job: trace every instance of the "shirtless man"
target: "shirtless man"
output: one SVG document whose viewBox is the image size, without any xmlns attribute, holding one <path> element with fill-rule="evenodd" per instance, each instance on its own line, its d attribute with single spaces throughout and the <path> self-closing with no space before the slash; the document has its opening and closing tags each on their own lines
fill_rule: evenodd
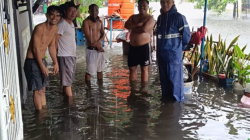
<svg viewBox="0 0 250 140">
<path fill-rule="evenodd" d="M 90 16 L 86 18 L 83 22 L 82 28 L 84 33 L 87 40 L 86 60 L 87 65 L 86 66 L 85 82 L 88 84 L 90 84 L 90 79 L 92 74 L 93 75 L 97 73 L 97 77 L 100 82 L 103 78 L 103 73 L 105 66 L 104 49 L 103 51 L 102 45 L 102 41 L 104 37 L 104 29 L 102 21 L 100 20 L 98 16 L 99 12 L 99 9 L 97 5 L 95 4 L 93 4 L 89 6 L 89 12 Z"/>
<path fill-rule="evenodd" d="M 132 15 L 125 24 L 125 28 L 129 30 L 131 30 L 130 37 L 130 47 L 128 57 L 128 64 L 130 72 L 130 74 L 129 78 L 131 82 L 137 80 L 137 72 L 136 74 L 137 65 L 141 65 L 141 82 L 143 83 L 147 83 L 148 81 L 148 65 L 150 65 L 151 61 L 151 56 L 150 58 L 151 50 L 151 49 L 149 45 L 151 41 L 151 37 L 152 31 L 155 23 L 153 17 L 147 13 L 149 6 L 149 2 L 146 0 L 139 0 L 138 3 L 138 8 L 139 14 L 135 15 Z"/>
<path fill-rule="evenodd" d="M 24 67 L 24 69 L 27 81 L 29 91 L 33 91 L 33 96 L 34 104 L 37 110 L 41 110 L 42 108 L 46 106 L 45 88 L 46 84 L 46 79 L 49 75 L 49 71 L 46 67 L 47 63 L 45 59 L 45 53 L 47 49 L 48 48 L 49 48 L 49 52 L 51 57 L 53 61 L 54 67 L 53 74 L 55 75 L 58 71 L 58 65 L 56 57 L 55 36 L 57 35 L 58 28 L 56 26 L 61 17 L 60 15 L 59 8 L 58 6 L 50 6 L 47 11 L 46 18 L 47 16 L 47 21 L 36 26 L 32 35 L 27 53 L 25 62 Z"/>
</svg>

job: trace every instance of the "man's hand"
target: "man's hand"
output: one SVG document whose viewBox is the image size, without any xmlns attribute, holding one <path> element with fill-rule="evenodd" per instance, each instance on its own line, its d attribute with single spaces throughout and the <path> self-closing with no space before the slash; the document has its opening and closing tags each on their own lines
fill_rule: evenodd
<svg viewBox="0 0 250 140">
<path fill-rule="evenodd" d="M 54 63 L 53 74 L 53 75 L 57 74 L 59 70 L 59 67 L 57 62 L 55 65 Z"/>
<path fill-rule="evenodd" d="M 103 47 L 99 47 L 101 46 L 97 47 L 98 51 L 100 52 L 104 52 L 104 51 Z"/>
<path fill-rule="evenodd" d="M 47 77 L 49 76 L 49 70 L 43 65 L 41 69 L 42 73 Z"/>
<path fill-rule="evenodd" d="M 97 41 L 95 42 L 90 46 L 96 47 L 98 47 L 102 46 L 102 41 Z"/>
<path fill-rule="evenodd" d="M 102 41 L 98 41 L 94 42 L 91 46 L 95 47 L 95 49 L 96 47 L 99 52 L 104 52 L 104 50 L 102 46 Z"/>
</svg>

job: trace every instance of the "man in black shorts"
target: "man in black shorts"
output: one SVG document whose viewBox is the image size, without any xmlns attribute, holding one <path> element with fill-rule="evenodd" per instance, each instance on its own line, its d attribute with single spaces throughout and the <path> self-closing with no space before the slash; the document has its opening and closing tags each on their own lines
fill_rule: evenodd
<svg viewBox="0 0 250 140">
<path fill-rule="evenodd" d="M 129 75 L 130 82 L 138 80 L 137 79 L 137 72 L 136 74 L 137 65 L 141 65 L 141 82 L 143 83 L 147 83 L 148 81 L 148 67 L 151 63 L 151 56 L 150 58 L 151 53 L 151 49 L 150 45 L 151 39 L 151 35 L 154 25 L 154 18 L 150 15 L 147 13 L 149 6 L 149 2 L 146 0 L 139 0 L 138 3 L 138 8 L 139 14 L 133 15 L 131 16 L 125 24 L 125 28 L 129 30 L 131 30 L 130 39 L 130 47 L 128 57 L 128 64 L 130 72 L 130 77 Z"/>
</svg>

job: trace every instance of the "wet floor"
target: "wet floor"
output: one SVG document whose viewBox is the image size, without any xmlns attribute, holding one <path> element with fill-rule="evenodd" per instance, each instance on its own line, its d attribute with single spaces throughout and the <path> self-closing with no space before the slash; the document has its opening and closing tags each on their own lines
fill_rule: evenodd
<svg viewBox="0 0 250 140">
<path fill-rule="evenodd" d="M 23 114 L 24 134 L 25 140 L 116 140 L 165 140 L 198 139 L 209 140 L 226 139 L 224 140 L 234 139 L 247 140 L 250 136 L 250 109 L 237 106 L 241 97 L 232 93 L 230 89 L 225 90 L 208 81 L 194 82 L 193 91 L 192 96 L 188 94 L 188 100 L 183 103 L 166 101 L 162 103 L 161 99 L 161 90 L 156 66 L 155 62 L 150 68 L 149 77 L 148 93 L 143 93 L 139 92 L 140 86 L 140 82 L 138 82 L 136 88 L 131 90 L 128 79 L 129 73 L 126 63 L 126 58 L 122 54 L 122 50 L 120 46 L 116 46 L 112 49 L 108 49 L 106 57 L 107 69 L 104 74 L 103 84 L 95 80 L 96 77 L 92 78 L 92 85 L 91 89 L 86 88 L 84 77 L 85 70 L 84 47 L 78 47 L 77 55 L 78 59 L 77 64 L 76 79 L 73 86 L 74 97 L 69 103 L 64 99 L 59 85 L 58 76 L 50 76 L 46 93 L 47 101 L 47 110 L 40 114 L 36 114 L 33 105 L 32 94 L 29 94 Z"/>
</svg>

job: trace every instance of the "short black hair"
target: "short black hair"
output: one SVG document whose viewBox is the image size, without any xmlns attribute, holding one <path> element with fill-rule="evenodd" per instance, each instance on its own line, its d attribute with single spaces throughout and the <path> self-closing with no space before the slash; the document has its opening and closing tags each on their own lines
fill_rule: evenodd
<svg viewBox="0 0 250 140">
<path fill-rule="evenodd" d="M 66 7 L 64 7 L 66 11 L 71 7 L 73 7 L 77 9 L 78 9 L 80 5 L 75 5 L 75 3 L 73 2 L 65 2 L 64 5 Z"/>
<path fill-rule="evenodd" d="M 76 7 L 74 8 L 78 9 L 80 5 L 76 5 L 72 2 L 65 2 L 65 3 L 60 5 L 59 7 L 61 14 L 62 17 L 65 17 L 65 10 L 67 13 L 67 10 L 71 7 Z"/>
<path fill-rule="evenodd" d="M 47 11 L 48 15 L 50 12 L 56 11 L 60 13 L 61 13 L 60 10 L 59 6 L 52 5 L 48 7 Z"/>
<path fill-rule="evenodd" d="M 98 9 L 99 8 L 96 4 L 92 4 L 90 5 L 89 6 L 89 10 L 93 8 L 94 8 L 95 5 Z"/>
<path fill-rule="evenodd" d="M 149 6 L 149 1 L 147 0 L 138 0 L 138 5 L 139 3 L 139 2 L 146 1 Z"/>
</svg>

